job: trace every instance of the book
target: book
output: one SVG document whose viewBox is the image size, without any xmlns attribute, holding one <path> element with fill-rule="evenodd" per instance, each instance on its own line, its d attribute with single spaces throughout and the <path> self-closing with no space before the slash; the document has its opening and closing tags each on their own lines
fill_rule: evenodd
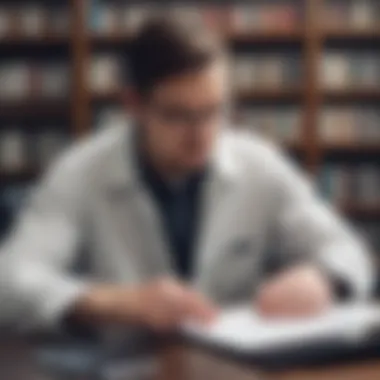
<svg viewBox="0 0 380 380">
<path fill-rule="evenodd" d="M 18 101 L 22 100 L 26 98 L 30 95 L 31 75 L 28 64 L 22 61 L 9 61 L 3 64 L 0 64 L 0 100 L 11 101 Z"/>
<path fill-rule="evenodd" d="M 337 0 L 331 0 L 327 2 L 326 1 L 323 13 L 321 18 L 323 25 L 321 26 L 327 29 L 343 29 L 349 26 L 350 22 L 350 11 L 349 2 L 345 1 Z"/>
<path fill-rule="evenodd" d="M 349 344 L 356 344 L 367 339 L 367 334 L 379 325 L 380 311 L 376 305 L 364 302 L 341 305 L 335 305 L 329 310 L 319 315 L 311 317 L 268 319 L 264 318 L 251 306 L 241 306 L 223 310 L 212 325 L 201 325 L 189 320 L 182 328 L 184 335 L 191 339 L 215 348 L 223 348 L 231 353 L 256 356 L 262 354 L 266 354 L 282 349 L 286 351 L 291 349 L 304 347 L 311 349 L 322 342 L 329 343 L 338 341 Z"/>
<path fill-rule="evenodd" d="M 368 29 L 372 27 L 377 22 L 375 9 L 373 1 L 369 0 L 360 0 L 351 2 L 350 7 L 351 5 L 350 14 L 350 26 L 357 29 Z"/>
<path fill-rule="evenodd" d="M 349 62 L 345 53 L 337 53 L 329 52 L 325 54 L 322 60 L 321 71 L 321 80 L 322 88 L 327 89 L 343 89 L 349 87 L 350 83 L 350 67 Z"/>
<path fill-rule="evenodd" d="M 320 116 L 319 123 L 319 138 L 323 143 L 337 145 L 356 145 L 360 144 L 375 145 L 380 143 L 380 130 L 379 126 L 380 120 L 380 112 L 373 106 L 362 106 L 325 106 Z"/>
<path fill-rule="evenodd" d="M 91 66 L 89 72 L 89 81 L 90 87 L 94 93 L 98 93 L 100 94 L 114 91 L 119 89 L 121 84 L 122 74 L 121 60 L 119 58 L 116 54 L 108 53 L 99 53 L 92 58 Z"/>
<path fill-rule="evenodd" d="M 47 16 L 45 7 L 41 4 L 35 3 L 30 4 L 26 3 L 17 7 L 17 16 L 19 29 L 22 35 L 29 37 L 39 37 L 46 31 L 47 27 Z"/>
<path fill-rule="evenodd" d="M 6 37 L 11 31 L 13 27 L 13 18 L 10 10 L 8 6 L 0 5 L 0 39 Z"/>
<path fill-rule="evenodd" d="M 26 166 L 28 160 L 27 149 L 26 136 L 16 127 L 12 126 L 0 132 L 0 168 L 7 171 L 16 171 Z"/>
<path fill-rule="evenodd" d="M 70 76 L 70 72 L 67 64 L 63 63 L 48 63 L 50 64 L 40 65 L 39 72 L 39 86 L 38 96 L 46 98 L 62 98 L 67 97 L 69 92 Z"/>
<path fill-rule="evenodd" d="M 234 60 L 233 66 L 232 83 L 233 89 L 236 91 L 244 91 L 253 90 L 255 81 L 255 56 L 251 54 L 238 55 Z"/>
</svg>

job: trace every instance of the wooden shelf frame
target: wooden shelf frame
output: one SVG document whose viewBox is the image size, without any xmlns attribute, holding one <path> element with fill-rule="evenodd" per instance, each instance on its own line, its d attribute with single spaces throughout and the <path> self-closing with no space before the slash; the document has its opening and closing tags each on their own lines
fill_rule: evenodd
<svg viewBox="0 0 380 380">
<path fill-rule="evenodd" d="M 380 153 L 380 145 L 363 146 L 358 144 L 341 146 L 319 142 L 318 119 L 324 104 L 330 102 L 380 102 L 380 88 L 365 89 L 326 90 L 321 88 L 318 79 L 319 64 L 322 58 L 326 41 L 337 40 L 349 43 L 351 41 L 374 41 L 380 45 L 380 28 L 371 28 L 366 30 L 336 29 L 325 29 L 321 24 L 320 16 L 325 5 L 324 0 L 303 0 L 305 11 L 304 23 L 297 28 L 286 30 L 271 30 L 243 32 L 230 30 L 225 32 L 225 38 L 229 44 L 239 43 L 256 45 L 271 44 L 275 46 L 292 44 L 296 43 L 301 52 L 301 58 L 304 69 L 304 75 L 298 88 L 276 90 L 254 89 L 237 93 L 236 98 L 237 102 L 266 102 L 299 104 L 303 114 L 301 139 L 297 145 L 302 151 L 302 160 L 311 175 L 315 174 L 322 165 L 326 153 L 333 151 L 352 153 Z M 104 94 L 92 94 L 87 83 L 87 75 L 93 52 L 102 47 L 115 49 L 129 42 L 131 35 L 127 33 L 112 35 L 98 35 L 90 31 L 87 20 L 91 0 L 69 0 L 72 23 L 70 36 L 44 36 L 35 39 L 11 36 L 0 39 L 0 46 L 28 44 L 32 45 L 45 46 L 68 44 L 73 77 L 71 93 L 68 106 L 73 138 L 80 138 L 91 132 L 92 113 L 95 106 L 103 102 L 110 103 L 122 102 L 122 91 L 111 91 Z M 56 105 L 49 110 L 46 106 L 46 114 L 64 112 L 65 105 Z M 14 112 L 19 107 L 0 107 L 0 118 L 2 110 L 6 113 Z M 34 109 L 26 104 L 20 104 L 19 110 Z"/>
</svg>

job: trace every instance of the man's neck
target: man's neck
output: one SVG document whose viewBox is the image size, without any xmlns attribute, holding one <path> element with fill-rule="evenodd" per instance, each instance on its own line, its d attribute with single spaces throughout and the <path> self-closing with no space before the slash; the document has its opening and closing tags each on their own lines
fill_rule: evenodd
<svg viewBox="0 0 380 380">
<path fill-rule="evenodd" d="M 160 154 L 157 151 L 154 147 L 150 146 L 144 141 L 141 138 L 138 145 L 138 152 L 139 158 L 143 165 L 147 167 L 166 183 L 172 186 L 176 187 L 178 186 L 192 176 L 194 173 L 179 168 L 178 164 L 170 161 L 166 159 Z"/>
</svg>

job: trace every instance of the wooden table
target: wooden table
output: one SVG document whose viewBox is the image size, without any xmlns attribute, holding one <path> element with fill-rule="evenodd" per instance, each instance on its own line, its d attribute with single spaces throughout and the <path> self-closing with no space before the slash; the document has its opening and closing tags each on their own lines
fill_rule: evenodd
<svg viewBox="0 0 380 380">
<path fill-rule="evenodd" d="M 182 345 L 173 344 L 162 348 L 159 353 L 158 367 L 156 372 L 143 380 L 257 380 L 318 380 L 380 380 L 380 360 L 368 362 L 354 363 L 307 370 L 288 370 L 284 372 L 265 372 L 251 366 L 238 363 L 234 361 L 219 357 L 210 352 Z M 47 380 L 66 379 L 41 372 L 33 361 L 31 353 L 31 348 L 28 344 L 17 342 L 8 342 L 0 345 L 0 380 Z M 95 380 L 85 377 L 70 377 L 70 380 Z M 136 376 L 136 380 L 142 379 Z"/>
<path fill-rule="evenodd" d="M 295 369 L 282 372 L 267 372 L 257 369 L 252 366 L 240 364 L 232 360 L 224 359 L 202 350 L 185 347 L 169 347 L 161 353 L 162 371 L 158 379 L 163 380 L 231 380 L 318 380 L 380 380 L 380 360 L 357 363 L 351 363 L 309 370 L 303 369 L 299 370 Z"/>
</svg>

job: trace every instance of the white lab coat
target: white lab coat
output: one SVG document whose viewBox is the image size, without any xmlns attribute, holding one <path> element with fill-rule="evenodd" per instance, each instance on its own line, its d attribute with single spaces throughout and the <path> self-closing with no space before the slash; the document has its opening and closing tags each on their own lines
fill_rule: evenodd
<svg viewBox="0 0 380 380">
<path fill-rule="evenodd" d="M 22 215 L 13 232 L 1 247 L 0 262 L 0 325 L 11 325 L 26 328 L 53 328 L 83 292 L 94 282 L 133 284 L 168 275 L 174 275 L 168 244 L 164 239 L 160 217 L 148 193 L 138 178 L 131 147 L 133 143 L 131 129 L 124 126 L 103 131 L 73 147 L 52 167 L 38 187 L 28 207 Z M 204 189 L 201 231 L 195 252 L 193 285 L 218 302 L 225 303 L 251 297 L 261 277 L 263 261 L 272 238 L 276 235 L 288 254 L 300 254 L 348 283 L 356 297 L 367 297 L 371 291 L 374 275 L 370 257 L 361 243 L 333 213 L 315 197 L 307 182 L 281 155 L 275 148 L 258 138 L 224 130 L 216 144 L 212 160 L 212 172 Z M 76 275 L 71 270 L 85 248 L 88 277 Z"/>
</svg>

